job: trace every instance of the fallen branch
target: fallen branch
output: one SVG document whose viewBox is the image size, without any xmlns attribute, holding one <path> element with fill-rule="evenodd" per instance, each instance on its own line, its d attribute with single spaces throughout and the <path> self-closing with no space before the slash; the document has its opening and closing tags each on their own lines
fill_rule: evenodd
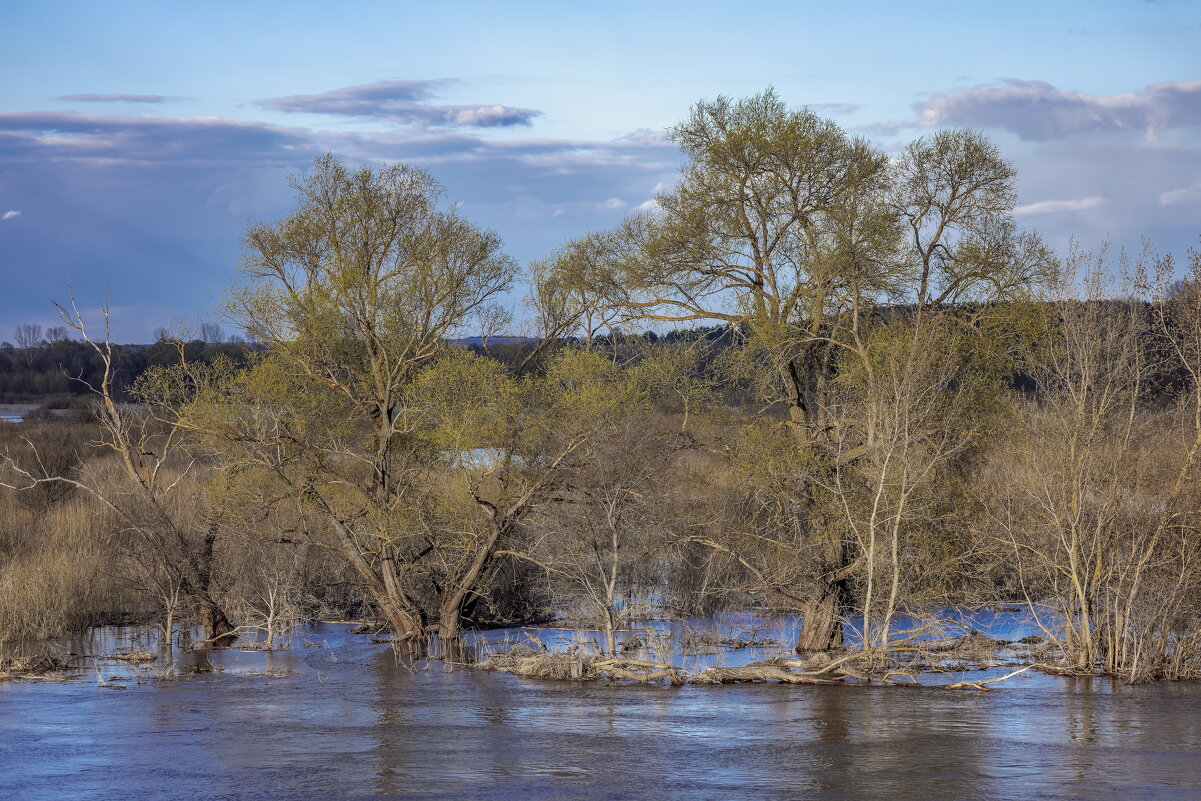
<svg viewBox="0 0 1201 801">
<path fill-rule="evenodd" d="M 1034 665 L 1027 665 L 1004 676 L 983 680 L 977 682 L 967 681 L 958 682 L 950 685 L 947 685 L 945 689 L 951 690 L 972 689 L 983 691 L 989 691 L 990 688 L 984 685 L 1002 682 L 1012 678 L 1034 667 Z"/>
</svg>

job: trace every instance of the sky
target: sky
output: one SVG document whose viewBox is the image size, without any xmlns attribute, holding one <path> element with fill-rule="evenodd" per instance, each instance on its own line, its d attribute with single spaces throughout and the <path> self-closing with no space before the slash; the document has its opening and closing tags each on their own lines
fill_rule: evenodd
<svg viewBox="0 0 1201 801">
<path fill-rule="evenodd" d="M 158 326 L 208 319 L 234 277 L 246 224 L 283 216 L 293 204 L 287 180 L 327 150 L 355 163 L 410 162 L 431 171 L 466 217 L 501 234 L 508 253 L 524 265 L 587 231 L 608 228 L 675 182 L 681 160 L 665 134 L 701 98 L 750 96 L 770 86 L 792 107 L 806 105 L 891 152 L 942 127 L 982 128 L 1018 168 L 1019 221 L 1062 250 L 1072 235 L 1091 248 L 1106 240 L 1136 250 L 1144 237 L 1179 257 L 1201 241 L 1201 2 L 1186 0 L 1014 2 L 595 2 L 255 2 L 159 3 L 90 1 L 0 5 L 0 341 L 22 323 L 54 324 L 53 302 L 74 297 L 90 315 L 107 296 L 116 340 L 143 343 Z"/>
</svg>

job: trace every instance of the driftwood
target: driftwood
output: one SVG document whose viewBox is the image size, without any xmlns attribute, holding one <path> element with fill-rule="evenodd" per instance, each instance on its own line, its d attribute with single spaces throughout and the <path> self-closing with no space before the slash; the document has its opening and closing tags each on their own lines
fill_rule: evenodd
<svg viewBox="0 0 1201 801">
<path fill-rule="evenodd" d="M 791 684 L 815 684 L 828 685 L 842 683 L 838 678 L 825 678 L 811 674 L 797 673 L 785 667 L 769 663 L 755 663 L 742 667 L 713 667 L 703 670 L 696 678 L 696 683 L 728 683 L 774 681 Z"/>
<path fill-rule="evenodd" d="M 19 657 L 0 659 L 0 680 L 7 679 L 37 679 L 55 681 L 66 680 L 66 671 L 72 670 L 71 665 L 55 656 L 43 655 L 39 656 Z"/>
<path fill-rule="evenodd" d="M 673 685 L 680 685 L 686 683 L 686 677 L 683 671 L 673 665 L 634 659 L 616 658 L 593 662 L 592 667 L 599 672 L 611 678 L 616 678 L 634 680 L 642 682 L 651 682 L 666 679 Z"/>
<path fill-rule="evenodd" d="M 1034 665 L 1027 665 L 1004 676 L 983 680 L 977 682 L 967 681 L 958 682 L 953 684 L 948 685 L 944 688 L 950 690 L 973 689 L 983 691 L 990 691 L 986 685 L 1005 681 L 1018 675 L 1034 667 Z"/>
<path fill-rule="evenodd" d="M 903 687 L 921 687 L 915 672 L 922 666 L 917 662 L 897 663 L 893 652 L 880 650 L 812 653 L 808 658 L 780 657 L 760 661 L 741 666 L 710 667 L 690 676 L 681 668 L 671 664 L 616 656 L 610 657 L 573 651 L 550 653 L 540 641 L 537 648 L 521 645 L 502 653 L 493 653 L 487 661 L 471 666 L 479 669 L 500 671 L 531 678 L 574 680 L 620 679 L 647 683 L 665 681 L 673 685 L 772 682 L 796 685 L 838 685 L 850 682 L 866 684 L 880 683 Z M 960 681 L 945 687 L 952 690 L 973 689 L 987 692 L 988 685 L 1005 681 L 1036 666 L 1027 665 L 1004 676 L 976 681 Z"/>
<path fill-rule="evenodd" d="M 602 678 L 622 679 L 643 682 L 667 681 L 674 685 L 686 683 L 686 675 L 682 669 L 669 664 L 622 657 L 607 658 L 594 655 L 571 653 L 537 651 L 527 646 L 521 646 L 504 653 L 492 654 L 488 660 L 472 666 L 479 669 L 510 673 L 524 677 L 566 680 L 596 680 Z"/>
</svg>

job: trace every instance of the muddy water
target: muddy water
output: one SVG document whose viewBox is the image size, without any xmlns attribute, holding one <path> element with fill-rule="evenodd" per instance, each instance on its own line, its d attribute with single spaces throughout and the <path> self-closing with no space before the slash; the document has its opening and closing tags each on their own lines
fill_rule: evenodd
<svg viewBox="0 0 1201 801">
<path fill-rule="evenodd" d="M 1201 686 L 1184 684 L 1126 687 L 1105 682 L 1064 680 L 1026 673 L 994 693 L 958 693 L 937 689 L 754 686 L 669 688 L 598 684 L 551 683 L 446 667 L 433 661 L 397 662 L 388 649 L 333 625 L 310 630 L 286 653 L 223 651 L 211 656 L 213 671 L 181 682 L 154 679 L 161 666 L 139 669 L 113 664 L 66 683 L 14 682 L 0 685 L 0 799 L 67 799 L 890 799 L 894 801 L 953 799 L 1199 799 L 1201 791 Z"/>
</svg>

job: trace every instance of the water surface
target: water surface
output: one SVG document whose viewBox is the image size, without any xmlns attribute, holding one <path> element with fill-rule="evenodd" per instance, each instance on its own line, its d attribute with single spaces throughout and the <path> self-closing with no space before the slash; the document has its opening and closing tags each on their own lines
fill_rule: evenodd
<svg viewBox="0 0 1201 801">
<path fill-rule="evenodd" d="M 127 689 L 101 688 L 95 676 L 63 683 L 21 682 L 0 683 L 0 799 L 137 799 L 885 799 L 909 801 L 952 799 L 1201 799 L 1201 687 L 1186 683 L 1128 687 L 1104 681 L 1066 680 L 1027 672 L 993 693 L 961 693 L 932 688 L 781 686 L 776 685 L 649 687 L 601 683 L 555 683 L 449 667 L 435 661 L 397 661 L 388 647 L 348 633 L 346 626 L 324 625 L 307 631 L 288 652 L 213 652 L 213 671 L 185 681 L 154 681 L 157 670 L 105 663 L 100 679 Z"/>
</svg>

